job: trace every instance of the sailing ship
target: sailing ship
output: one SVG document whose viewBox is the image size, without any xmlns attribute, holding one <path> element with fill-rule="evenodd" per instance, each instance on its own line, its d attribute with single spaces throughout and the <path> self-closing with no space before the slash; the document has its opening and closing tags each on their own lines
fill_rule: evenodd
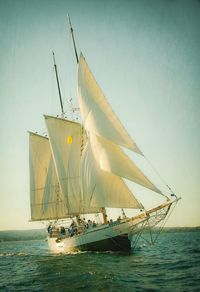
<svg viewBox="0 0 200 292">
<path fill-rule="evenodd" d="M 56 64 L 54 58 L 54 62 L 62 113 L 60 117 L 44 115 L 48 136 L 41 135 L 33 132 L 29 132 L 30 193 L 31 215 L 31 221 L 44 221 L 48 223 L 48 239 L 49 247 L 52 252 L 91 251 L 128 251 L 134 248 L 143 231 L 149 230 L 153 243 L 152 228 L 161 222 L 165 222 L 170 213 L 171 207 L 176 205 L 178 199 L 172 192 L 171 197 L 163 193 L 140 169 L 133 160 L 129 158 L 124 149 L 128 149 L 140 156 L 144 156 L 134 140 L 130 136 L 112 109 L 95 79 L 82 53 L 78 56 L 74 39 L 73 30 L 70 21 L 70 26 L 78 67 L 78 98 L 82 122 L 79 122 L 65 118 L 60 90 Z M 146 210 L 142 204 L 128 186 L 125 179 L 133 182 L 147 189 L 156 193 L 164 198 L 164 202 L 153 208 Z M 122 216 L 113 221 L 107 214 L 107 208 L 121 210 Z M 138 210 L 138 214 L 133 216 L 125 215 L 126 209 Z M 84 218 L 92 216 L 93 220 Z"/>
</svg>

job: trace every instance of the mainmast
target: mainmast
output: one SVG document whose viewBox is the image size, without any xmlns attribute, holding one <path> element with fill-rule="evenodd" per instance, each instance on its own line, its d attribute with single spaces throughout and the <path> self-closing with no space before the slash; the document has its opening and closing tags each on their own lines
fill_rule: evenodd
<svg viewBox="0 0 200 292">
<path fill-rule="evenodd" d="M 68 13 L 68 18 L 70 30 L 72 37 L 73 44 L 75 53 L 75 58 L 76 56 L 77 65 L 79 63 L 79 59 L 78 56 L 76 46 L 74 37 L 73 30 L 71 23 L 70 17 Z"/>
<path fill-rule="evenodd" d="M 62 115 L 64 116 L 64 112 L 62 99 L 61 92 L 60 88 L 58 75 L 57 71 L 57 67 L 56 65 L 54 52 L 52 52 L 53 56 L 54 67 L 56 76 L 57 83 L 59 96 L 60 103 Z"/>
<path fill-rule="evenodd" d="M 70 31 L 72 36 L 72 40 L 74 48 L 75 55 L 77 64 L 79 64 L 79 60 L 77 50 L 75 41 L 74 37 L 73 30 L 69 14 L 68 15 L 68 19 Z M 106 211 L 105 207 L 103 207 L 102 206 L 101 211 L 103 217 L 103 221 L 105 225 L 106 224 L 108 223 Z"/>
</svg>

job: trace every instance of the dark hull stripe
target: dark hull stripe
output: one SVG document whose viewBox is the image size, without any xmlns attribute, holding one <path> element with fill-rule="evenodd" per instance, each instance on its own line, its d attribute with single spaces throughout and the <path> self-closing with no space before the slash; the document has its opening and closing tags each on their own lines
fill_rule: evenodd
<svg viewBox="0 0 200 292">
<path fill-rule="evenodd" d="M 129 239 L 127 234 L 123 235 L 114 237 L 98 241 L 93 242 L 78 246 L 75 249 L 83 251 L 130 251 L 131 249 L 131 243 Z"/>
</svg>

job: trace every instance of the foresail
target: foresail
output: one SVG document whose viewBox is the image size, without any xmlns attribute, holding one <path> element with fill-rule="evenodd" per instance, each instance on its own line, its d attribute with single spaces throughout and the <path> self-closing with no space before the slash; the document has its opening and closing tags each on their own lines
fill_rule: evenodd
<svg viewBox="0 0 200 292">
<path fill-rule="evenodd" d="M 125 129 L 113 111 L 111 107 L 105 98 L 103 93 L 101 89 L 98 85 L 89 68 L 82 54 L 81 54 L 79 59 L 78 78 L 78 87 L 79 103 L 84 126 L 87 132 L 91 132 L 103 137 L 119 145 L 123 146 L 132 150 L 137 153 L 142 154 L 140 150 Z"/>
<path fill-rule="evenodd" d="M 83 130 L 81 124 L 74 122 L 58 118 L 47 116 L 45 116 L 45 120 L 48 132 L 53 155 L 58 176 L 59 181 L 61 188 L 68 210 L 68 214 L 78 214 L 83 213 L 81 192 L 80 187 L 80 166 L 81 152 L 84 145 L 84 139 Z M 88 207 L 83 210 L 88 213 L 96 212 L 96 210 L 90 210 Z"/>
<path fill-rule="evenodd" d="M 90 138 L 91 146 L 93 150 L 93 154 L 97 164 L 98 164 L 100 169 L 114 174 L 121 177 L 128 179 L 144 187 L 161 194 L 161 192 L 142 172 L 136 165 L 124 152 L 119 146 L 104 138 L 99 136 L 93 135 L 91 132 L 89 136 Z"/>
<path fill-rule="evenodd" d="M 63 198 L 61 193 L 52 157 L 49 142 L 47 138 L 34 133 L 29 132 L 29 156 L 30 178 L 30 192 L 31 214 L 31 220 L 41 220 L 56 219 L 66 217 L 66 209 Z"/>
<path fill-rule="evenodd" d="M 124 208 L 142 208 L 141 203 L 134 197 L 132 193 L 124 182 L 122 178 L 106 171 L 100 169 L 98 164 L 95 159 L 93 150 L 91 147 L 90 141 L 88 141 L 83 154 L 81 162 L 81 185 L 83 197 L 84 206 L 99 207 Z"/>
</svg>

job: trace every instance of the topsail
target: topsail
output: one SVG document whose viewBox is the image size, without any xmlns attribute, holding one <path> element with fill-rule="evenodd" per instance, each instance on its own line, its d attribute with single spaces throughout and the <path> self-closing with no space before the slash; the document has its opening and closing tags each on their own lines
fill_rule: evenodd
<svg viewBox="0 0 200 292">
<path fill-rule="evenodd" d="M 136 144 L 127 132 L 113 111 L 111 107 L 105 97 L 101 89 L 98 85 L 89 68 L 82 54 L 81 54 L 79 59 L 78 80 L 78 87 L 79 103 L 84 127 L 87 132 L 91 132 L 99 136 L 101 136 L 113 142 L 118 145 L 123 146 L 136 152 L 137 153 L 142 154 L 142 153 Z"/>
</svg>

